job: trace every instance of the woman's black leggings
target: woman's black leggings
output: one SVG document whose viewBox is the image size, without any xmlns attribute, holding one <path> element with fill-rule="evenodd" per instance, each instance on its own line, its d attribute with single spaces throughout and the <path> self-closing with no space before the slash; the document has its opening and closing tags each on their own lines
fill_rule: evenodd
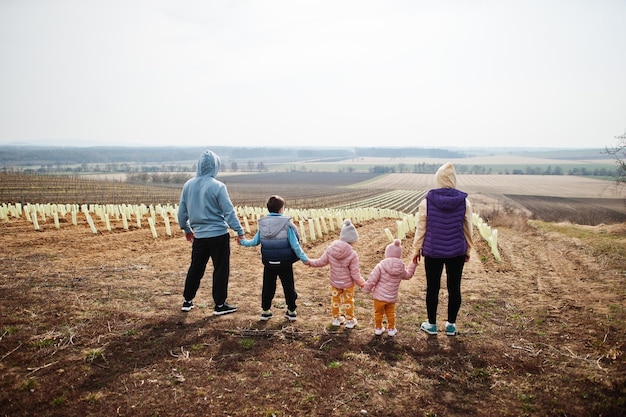
<svg viewBox="0 0 626 417">
<path fill-rule="evenodd" d="M 461 280 L 463 269 L 465 262 L 465 255 L 457 257 L 449 258 L 438 258 L 424 257 L 424 264 L 427 284 L 426 297 L 426 303 L 428 319 L 429 323 L 436 324 L 439 294 L 441 283 L 441 276 L 445 265 L 446 270 L 448 297 L 448 316 L 447 321 L 451 323 L 456 323 L 457 314 L 460 308 L 462 299 L 461 294 Z"/>
</svg>

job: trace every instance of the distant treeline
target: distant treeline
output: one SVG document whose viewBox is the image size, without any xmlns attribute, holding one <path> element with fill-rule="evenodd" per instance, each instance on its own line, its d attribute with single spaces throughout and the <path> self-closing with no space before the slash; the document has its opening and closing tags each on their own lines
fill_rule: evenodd
<svg viewBox="0 0 626 417">
<path fill-rule="evenodd" d="M 458 174 L 493 174 L 516 175 L 567 175 L 582 176 L 605 177 L 611 177 L 618 178 L 620 169 L 595 168 L 591 169 L 583 167 L 575 167 L 565 170 L 559 166 L 554 167 L 550 166 L 545 167 L 537 166 L 528 166 L 524 169 L 507 169 L 495 172 L 493 168 L 480 165 L 471 165 L 455 164 L 455 169 Z M 430 164 L 422 163 L 413 165 L 407 164 L 385 165 L 378 165 L 370 168 L 370 172 L 379 174 L 388 173 L 404 173 L 435 174 L 441 164 Z"/>
<path fill-rule="evenodd" d="M 196 164 L 190 162 L 186 164 L 173 164 L 137 165 L 129 163 L 82 164 L 74 166 L 59 164 L 43 164 L 38 167 L 28 168 L 24 166 L 20 168 L 12 167 L 0 167 L 0 172 L 7 173 L 70 174 L 104 174 L 122 173 L 126 174 L 126 181 L 136 183 L 182 184 L 196 171 Z M 560 166 L 527 166 L 523 168 L 501 168 L 495 169 L 489 166 L 477 165 L 454 164 L 457 174 L 493 174 L 516 175 L 564 175 L 587 176 L 610 178 L 618 178 L 621 172 L 619 167 L 612 169 L 603 167 L 599 168 L 591 168 L 576 166 L 564 169 Z M 364 166 L 359 172 L 368 172 L 374 174 L 401 173 L 434 174 L 441 164 L 418 163 L 420 164 L 391 163 L 383 165 Z M 265 172 L 270 171 L 263 161 L 248 160 L 245 164 L 239 164 L 235 161 L 225 163 L 220 167 L 220 172 Z M 348 166 L 337 168 L 337 172 L 348 173 L 354 173 L 358 170 L 353 166 Z M 312 172 L 317 170 L 303 165 L 301 169 L 292 169 L 284 172 Z"/>
<path fill-rule="evenodd" d="M 209 146 L 203 147 L 45 147 L 23 146 L 0 146 L 0 166 L 52 166 L 91 164 L 162 164 L 169 165 L 189 161 L 195 162 L 204 150 L 210 149 L 217 153 L 224 160 L 262 160 L 266 162 L 297 161 L 315 159 L 325 159 L 335 158 L 340 159 L 362 157 L 406 157 L 457 158 L 467 157 L 467 153 L 433 148 L 311 148 L 237 147 Z"/>
<path fill-rule="evenodd" d="M 348 162 L 343 166 L 335 167 L 340 172 L 353 172 L 360 170 L 376 174 L 387 173 L 435 173 L 440 164 L 406 164 L 399 161 L 393 162 L 394 158 L 418 157 L 454 160 L 473 156 L 461 151 L 433 148 L 394 148 L 388 147 L 320 148 L 228 147 L 64 147 L 0 146 L 0 170 L 4 172 L 53 173 L 73 174 L 80 173 L 126 173 L 129 181 L 141 183 L 166 183 L 179 184 L 189 175 L 167 175 L 163 173 L 195 173 L 197 159 L 205 149 L 211 149 L 221 156 L 222 161 L 221 172 L 266 172 L 272 164 L 303 162 L 302 169 L 291 168 L 291 172 L 318 170 L 305 164 L 322 161 L 328 163 L 371 157 L 388 158 L 390 163 L 372 165 L 360 164 L 352 165 Z M 493 167 L 481 165 L 465 165 L 455 164 L 458 174 L 560 175 L 607 177 L 620 177 L 620 168 L 600 167 L 587 168 L 580 165 L 564 168 L 560 166 Z M 612 156 L 601 153 L 597 150 L 566 150 L 543 155 L 555 159 L 565 159 L 572 158 L 580 160 Z M 533 155 L 525 151 L 526 155 Z"/>
</svg>

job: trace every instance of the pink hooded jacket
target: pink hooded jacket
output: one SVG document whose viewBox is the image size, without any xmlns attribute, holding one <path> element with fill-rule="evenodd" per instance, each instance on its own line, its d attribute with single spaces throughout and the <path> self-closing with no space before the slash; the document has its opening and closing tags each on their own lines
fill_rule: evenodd
<svg viewBox="0 0 626 417">
<path fill-rule="evenodd" d="M 322 267 L 330 264 L 330 272 L 329 276 L 331 286 L 335 288 L 344 289 L 352 287 L 356 284 L 361 287 L 366 283 L 360 274 L 359 259 L 357 253 L 350 244 L 341 240 L 335 240 L 327 248 L 320 258 L 316 259 L 309 259 L 310 266 L 315 267 Z"/>
<path fill-rule="evenodd" d="M 371 292 L 374 299 L 386 302 L 393 303 L 397 302 L 399 287 L 402 280 L 407 280 L 413 277 L 417 265 L 411 262 L 406 270 L 404 263 L 401 259 L 393 257 L 388 257 L 379 262 L 372 271 L 363 289 L 366 294 Z"/>
</svg>

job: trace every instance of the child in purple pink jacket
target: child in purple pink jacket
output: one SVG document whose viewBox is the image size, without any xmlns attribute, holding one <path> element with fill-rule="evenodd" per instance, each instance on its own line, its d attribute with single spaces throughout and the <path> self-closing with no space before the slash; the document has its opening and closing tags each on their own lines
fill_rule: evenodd
<svg viewBox="0 0 626 417">
<path fill-rule="evenodd" d="M 349 219 L 345 219 L 339 239 L 332 242 L 319 259 L 309 259 L 309 267 L 322 267 L 330 264 L 331 305 L 332 325 L 339 326 L 345 323 L 345 328 L 352 329 L 357 325 L 357 320 L 354 316 L 354 294 L 355 284 L 362 288 L 365 282 L 360 273 L 359 258 L 352 245 L 358 240 L 358 234 L 354 226 Z"/>
<path fill-rule="evenodd" d="M 417 265 L 412 261 L 406 269 L 402 258 L 402 247 L 399 239 L 395 239 L 393 243 L 389 244 L 386 248 L 385 253 L 385 258 L 377 264 L 370 274 L 369 278 L 363 288 L 364 292 L 369 293 L 371 292 L 374 299 L 374 312 L 375 334 L 380 336 L 384 330 L 382 322 L 385 315 L 387 320 L 387 330 L 389 336 L 394 336 L 398 333 L 395 324 L 395 307 L 398 297 L 399 287 L 402 280 L 407 280 L 413 277 Z"/>
</svg>

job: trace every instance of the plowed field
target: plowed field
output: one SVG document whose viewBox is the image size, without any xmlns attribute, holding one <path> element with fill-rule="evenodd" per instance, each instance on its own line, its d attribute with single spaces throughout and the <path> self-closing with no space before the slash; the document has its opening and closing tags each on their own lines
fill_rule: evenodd
<svg viewBox="0 0 626 417">
<path fill-rule="evenodd" d="M 233 245 L 229 301 L 240 308 L 234 315 L 212 316 L 210 266 L 190 314 L 180 311 L 183 284 L 191 249 L 181 233 L 167 238 L 159 225 L 159 239 L 153 239 L 147 227 L 93 234 L 86 225 L 45 228 L 38 233 L 23 219 L 0 225 L 0 287 L 0 414 L 7 416 L 366 416 L 620 416 L 626 408 L 626 287 L 624 282 L 626 235 L 624 224 L 590 227 L 526 222 L 526 218 L 511 215 L 493 219 L 498 228 L 502 263 L 495 263 L 486 245 L 479 240 L 464 273 L 462 304 L 456 337 L 429 336 L 418 329 L 425 316 L 425 277 L 420 265 L 414 278 L 402 284 L 397 310 L 399 333 L 394 337 L 373 335 L 373 299 L 356 290 L 358 327 L 351 329 L 330 327 L 328 270 L 295 265 L 299 320 L 291 323 L 282 317 L 285 306 L 279 284 L 272 320 L 259 322 L 262 267 L 257 249 Z M 360 238 L 356 245 L 364 278 L 381 258 L 388 241 L 383 228 L 395 229 L 395 220 L 380 220 L 357 225 Z M 319 257 L 333 236 L 304 244 L 308 256 Z M 444 324 L 447 298 L 444 288 L 440 297 L 439 323 Z M 411 234 L 404 242 L 404 260 L 409 261 Z"/>
</svg>

